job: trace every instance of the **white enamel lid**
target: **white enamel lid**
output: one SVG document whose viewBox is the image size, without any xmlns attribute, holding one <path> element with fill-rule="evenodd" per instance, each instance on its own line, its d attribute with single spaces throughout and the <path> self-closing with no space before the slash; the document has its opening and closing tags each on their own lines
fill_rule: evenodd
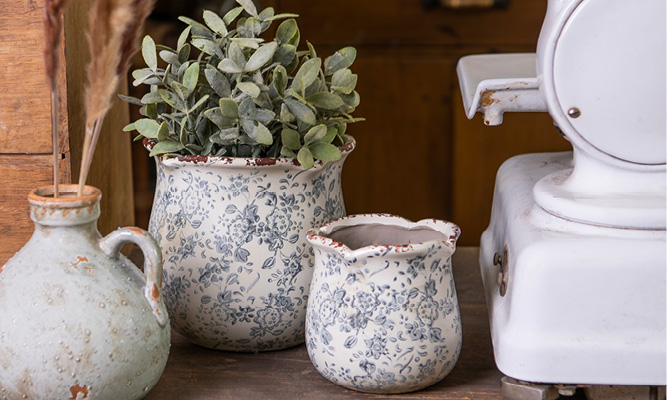
<svg viewBox="0 0 667 400">
<path fill-rule="evenodd" d="M 563 132 L 567 135 L 577 134 L 592 146 L 612 157 L 637 164 L 665 164 L 666 158 L 666 37 L 665 32 L 666 0 L 585 0 L 580 2 L 569 17 L 558 37 L 553 55 L 553 88 L 557 104 L 549 104 L 549 109 L 560 108 Z"/>
</svg>

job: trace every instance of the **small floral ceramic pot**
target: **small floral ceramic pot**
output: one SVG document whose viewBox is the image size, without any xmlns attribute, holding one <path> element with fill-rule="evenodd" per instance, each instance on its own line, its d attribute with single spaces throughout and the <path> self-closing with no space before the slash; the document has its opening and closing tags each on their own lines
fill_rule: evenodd
<svg viewBox="0 0 667 400">
<path fill-rule="evenodd" d="M 399 217 L 381 214 L 347 216 L 308 232 L 307 238 L 315 250 L 315 268 L 307 310 L 306 341 L 309 356 L 317 370 L 330 381 L 351 389 L 377 393 L 402 393 L 421 389 L 442 380 L 453 368 L 460 354 L 462 339 L 461 323 L 450 259 L 461 229 L 452 223 L 435 220 L 424 220 L 414 223 Z"/>
<path fill-rule="evenodd" d="M 167 159 L 157 158 L 157 182 L 149 229 L 161 247 L 164 261 L 164 298 L 174 329 L 196 344 L 220 350 L 253 352 L 281 349 L 303 343 L 306 307 L 313 268 L 312 251 L 305 238 L 307 230 L 345 215 L 341 182 L 341 172 L 345 158 L 355 147 L 354 139 L 348 136 L 348 143 L 341 147 L 343 157 L 335 162 L 316 162 L 313 168 L 305 170 L 292 159 L 189 156 Z"/>
</svg>

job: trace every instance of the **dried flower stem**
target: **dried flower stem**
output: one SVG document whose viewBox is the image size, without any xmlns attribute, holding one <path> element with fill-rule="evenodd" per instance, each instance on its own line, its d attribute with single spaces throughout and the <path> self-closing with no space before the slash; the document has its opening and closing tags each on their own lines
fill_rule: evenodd
<svg viewBox="0 0 667 400">
<path fill-rule="evenodd" d="M 62 29 L 62 20 L 64 11 L 70 0 L 45 0 L 44 15 L 43 20 L 44 24 L 46 44 L 44 54 L 47 79 L 51 92 L 51 112 L 52 134 L 53 170 L 54 193 L 54 197 L 59 197 L 59 151 L 58 128 L 58 95 L 57 76 L 59 47 Z"/>
<path fill-rule="evenodd" d="M 88 76 L 88 85 L 85 96 L 85 104 L 86 116 L 84 143 L 78 191 L 81 196 L 90 168 L 95 148 L 105 116 L 111 107 L 111 102 L 121 78 L 127 71 L 130 59 L 138 47 L 136 42 L 143 29 L 143 22 L 153 8 L 154 0 L 96 0 L 90 13 L 88 41 L 91 57 L 87 72 Z"/>
</svg>

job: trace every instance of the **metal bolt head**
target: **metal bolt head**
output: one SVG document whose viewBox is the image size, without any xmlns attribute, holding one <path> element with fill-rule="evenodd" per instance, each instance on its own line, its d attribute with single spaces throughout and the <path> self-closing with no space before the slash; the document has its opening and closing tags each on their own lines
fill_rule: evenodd
<svg viewBox="0 0 667 400">
<path fill-rule="evenodd" d="M 575 119 L 581 116 L 581 112 L 578 108 L 574 107 L 573 107 L 568 110 L 568 116 L 574 119 Z"/>
</svg>

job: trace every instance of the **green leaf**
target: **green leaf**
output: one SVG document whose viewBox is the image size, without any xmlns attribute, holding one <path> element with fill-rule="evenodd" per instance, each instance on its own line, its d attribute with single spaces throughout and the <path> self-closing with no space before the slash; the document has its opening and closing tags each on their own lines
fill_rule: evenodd
<svg viewBox="0 0 667 400">
<path fill-rule="evenodd" d="M 187 17 L 181 16 L 177 18 L 183 22 L 191 26 L 191 31 L 192 37 L 198 37 L 207 38 L 212 40 L 216 39 L 214 33 L 207 27 L 196 21 Z"/>
<path fill-rule="evenodd" d="M 314 142 L 322 139 L 327 133 L 327 128 L 325 124 L 320 124 L 309 129 L 309 131 L 305 134 L 304 139 L 305 144 L 310 144 Z"/>
<path fill-rule="evenodd" d="M 178 60 L 181 64 L 187 61 L 190 54 L 191 48 L 190 44 L 185 43 L 187 44 L 185 44 L 179 48 L 178 55 Z"/>
<path fill-rule="evenodd" d="M 340 96 L 347 106 L 354 108 L 355 108 L 359 105 L 360 101 L 360 97 L 357 91 L 351 91 L 353 92 L 348 95 L 342 95 Z"/>
<path fill-rule="evenodd" d="M 229 97 L 231 93 L 230 85 L 228 80 L 218 69 L 208 64 L 204 72 L 206 79 L 211 87 L 219 97 Z"/>
<path fill-rule="evenodd" d="M 279 95 L 283 96 L 284 95 L 288 80 L 287 70 L 281 65 L 277 65 L 274 69 L 273 74 L 273 82 L 275 89 Z"/>
<path fill-rule="evenodd" d="M 223 18 L 223 22 L 228 26 L 238 17 L 243 10 L 243 7 L 239 6 L 234 8 L 227 12 Z"/>
<path fill-rule="evenodd" d="M 191 30 L 191 26 L 188 25 L 182 32 L 179 36 L 177 44 L 177 49 L 180 55 L 181 48 L 186 44 L 187 44 L 187 40 Z"/>
<path fill-rule="evenodd" d="M 287 106 L 290 112 L 299 120 L 309 125 L 315 125 L 316 121 L 316 117 L 312 109 L 300 102 L 292 99 L 287 98 L 283 100 Z"/>
<path fill-rule="evenodd" d="M 271 42 L 261 46 L 248 60 L 244 68 L 244 72 L 252 72 L 257 70 L 264 66 L 268 62 L 272 59 L 276 51 L 278 46 L 276 42 Z"/>
<path fill-rule="evenodd" d="M 296 43 L 294 43 L 294 39 L 298 34 L 299 31 L 297 23 L 295 19 L 289 19 L 282 22 L 277 29 L 276 34 L 276 38 L 279 44 L 290 44 L 296 46 L 298 45 L 298 38 Z"/>
<path fill-rule="evenodd" d="M 189 66 L 186 70 L 184 74 L 183 81 L 184 86 L 187 87 L 188 95 L 192 94 L 196 87 L 198 81 L 199 75 L 199 63 L 195 62 Z"/>
<path fill-rule="evenodd" d="M 138 134 L 134 137 L 133 142 L 141 141 L 140 140 L 144 139 L 144 136 L 143 136 L 139 134 Z"/>
<path fill-rule="evenodd" d="M 148 138 L 155 139 L 157 138 L 158 129 L 160 128 L 160 124 L 154 120 L 146 118 L 143 118 L 135 121 L 134 125 L 137 131 L 142 135 Z"/>
<path fill-rule="evenodd" d="M 142 97 L 141 102 L 142 105 L 149 104 L 153 104 L 160 103 L 164 101 L 159 93 L 160 92 L 149 92 Z"/>
<path fill-rule="evenodd" d="M 270 110 L 259 108 L 254 108 L 247 113 L 247 117 L 252 119 L 265 125 L 268 125 L 274 118 L 276 114 Z"/>
<path fill-rule="evenodd" d="M 196 110 L 208 100 L 209 96 L 210 95 L 205 95 L 197 101 L 190 109 L 190 113 L 191 112 Z"/>
<path fill-rule="evenodd" d="M 244 25 L 245 28 L 250 37 L 256 37 L 260 35 L 262 31 L 261 27 L 261 23 L 256 18 L 252 17 L 247 19 Z"/>
<path fill-rule="evenodd" d="M 307 61 L 299 68 L 299 70 L 295 76 L 292 85 L 292 89 L 298 93 L 302 93 L 305 89 L 313 83 L 318 76 L 321 66 L 321 58 L 314 58 Z"/>
<path fill-rule="evenodd" d="M 219 107 L 215 107 L 204 111 L 204 115 L 212 122 L 216 125 L 221 128 L 228 128 L 233 126 L 236 122 L 236 120 L 227 118 L 222 115 Z"/>
<path fill-rule="evenodd" d="M 243 69 L 245 66 L 247 61 L 243 50 L 239 44 L 233 42 L 229 45 L 228 52 L 228 56 L 239 68 Z"/>
<path fill-rule="evenodd" d="M 158 108 L 157 103 L 155 104 L 147 104 L 145 107 L 146 112 L 145 115 L 150 118 L 155 119 L 157 119 L 158 115 Z M 164 102 L 160 102 L 162 107 L 166 108 L 166 104 L 165 106 Z"/>
<path fill-rule="evenodd" d="M 308 103 L 313 105 L 318 108 L 329 110 L 335 110 L 343 106 L 344 104 L 343 100 L 337 95 L 332 93 L 326 92 L 320 92 L 312 95 L 307 98 Z"/>
<path fill-rule="evenodd" d="M 259 19 L 262 23 L 263 22 L 272 17 L 275 15 L 275 11 L 273 7 L 268 7 L 258 13 Z"/>
<path fill-rule="evenodd" d="M 131 123 L 127 125 L 122 129 L 124 132 L 128 132 L 136 130 L 135 124 L 133 123 Z"/>
<path fill-rule="evenodd" d="M 157 139 L 160 141 L 167 139 L 169 136 L 169 128 L 167 122 L 162 122 L 159 127 L 157 133 Z"/>
<path fill-rule="evenodd" d="M 175 81 L 170 84 L 171 88 L 179 98 L 185 102 L 189 96 L 189 92 L 188 88 L 184 85 L 178 82 Z"/>
<path fill-rule="evenodd" d="M 292 45 L 286 44 L 282 44 L 277 50 L 274 56 L 274 62 L 278 62 L 283 66 L 289 65 L 293 61 L 296 56 L 296 47 Z"/>
<path fill-rule="evenodd" d="M 235 101 L 230 98 L 221 98 L 219 102 L 221 113 L 224 117 L 232 119 L 239 117 L 239 112 L 238 105 Z"/>
<path fill-rule="evenodd" d="M 297 157 L 297 153 L 296 153 L 293 151 L 284 146 L 282 148 L 281 146 L 280 155 L 281 155 L 285 157 L 293 159 Z"/>
<path fill-rule="evenodd" d="M 192 46 L 194 46 L 203 52 L 209 55 L 214 55 L 221 59 L 225 57 L 222 51 L 219 47 L 216 42 L 210 39 L 202 38 L 196 38 L 191 40 Z"/>
<path fill-rule="evenodd" d="M 325 143 L 331 143 L 338 133 L 338 131 L 336 127 L 329 127 L 328 126 L 326 135 L 320 140 L 320 142 Z"/>
<path fill-rule="evenodd" d="M 310 58 L 317 58 L 317 54 L 315 49 L 313 45 L 308 41 L 306 41 L 308 49 L 309 49 L 310 54 Z"/>
<path fill-rule="evenodd" d="M 180 131 L 179 136 L 180 142 L 184 145 L 188 143 L 188 138 L 187 136 L 188 132 L 186 128 L 187 128 L 187 124 L 188 118 L 189 117 L 185 116 L 181 119 L 180 124 Z"/>
<path fill-rule="evenodd" d="M 250 48 L 253 49 L 257 49 L 259 48 L 259 44 L 263 42 L 264 40 L 260 38 L 232 38 L 231 40 L 235 43 L 242 47 Z"/>
<path fill-rule="evenodd" d="M 340 159 L 342 155 L 340 151 L 337 147 L 330 144 L 324 143 L 318 143 L 308 146 L 312 154 L 316 159 L 324 161 L 336 161 Z"/>
<path fill-rule="evenodd" d="M 350 67 L 356 58 L 357 52 L 354 47 L 349 46 L 341 49 L 325 60 L 325 75 L 329 76 L 330 75 L 341 69 Z"/>
<path fill-rule="evenodd" d="M 159 52 L 159 54 L 160 58 L 169 64 L 173 64 L 177 67 L 181 65 L 181 63 L 178 58 L 177 54 L 171 51 L 167 50 L 163 50 Z"/>
<path fill-rule="evenodd" d="M 250 136 L 260 144 L 265 145 L 271 145 L 273 142 L 273 137 L 271 133 L 265 125 L 258 123 L 257 125 L 250 135 Z"/>
<path fill-rule="evenodd" d="M 277 14 L 267 18 L 260 20 L 263 22 L 278 20 L 278 19 L 293 18 L 299 17 L 299 15 L 298 14 L 288 13 L 280 13 L 282 14 Z M 260 16 L 261 18 L 261 13 Z"/>
<path fill-rule="evenodd" d="M 219 134 L 220 138 L 224 140 L 233 140 L 237 139 L 240 135 L 239 129 L 238 127 L 234 127 L 232 128 L 222 129 Z"/>
<path fill-rule="evenodd" d="M 225 58 L 218 65 L 218 69 L 222 71 L 222 72 L 235 74 L 236 73 L 240 73 L 244 71 L 233 61 L 231 59 Z"/>
<path fill-rule="evenodd" d="M 257 19 L 259 19 L 259 14 L 258 16 L 257 10 L 252 0 L 236 0 L 237 3 L 242 6 L 245 11 L 249 14 Z"/>
<path fill-rule="evenodd" d="M 148 68 L 142 68 L 144 69 L 139 69 L 132 71 L 132 76 L 135 80 L 133 82 L 133 86 L 138 86 L 143 83 L 151 85 L 152 84 L 157 84 L 161 83 L 161 80 L 157 74 Z"/>
<path fill-rule="evenodd" d="M 185 103 L 174 93 L 165 89 L 159 89 L 159 92 L 163 100 L 173 108 L 177 110 L 182 112 L 186 112 Z M 175 81 L 171 83 L 176 83 Z"/>
<path fill-rule="evenodd" d="M 150 36 L 146 35 L 143 39 L 142 44 L 142 55 L 147 65 L 153 72 L 157 71 L 157 55 L 155 43 Z"/>
<path fill-rule="evenodd" d="M 282 130 L 281 134 L 282 144 L 289 149 L 295 151 L 299 150 L 301 147 L 300 138 L 300 134 L 296 131 L 288 128 Z"/>
<path fill-rule="evenodd" d="M 347 95 L 351 93 L 355 88 L 357 83 L 357 75 L 352 73 L 350 69 L 346 68 L 338 70 L 334 73 L 331 82 L 331 88 L 336 91 Z"/>
<path fill-rule="evenodd" d="M 173 153 L 178 151 L 184 148 L 182 144 L 176 141 L 172 140 L 166 140 L 158 142 L 154 145 L 149 155 L 150 156 L 154 156 L 169 153 Z"/>
<path fill-rule="evenodd" d="M 141 102 L 141 100 L 131 96 L 127 96 L 122 94 L 118 94 L 119 98 L 124 101 L 134 105 L 137 105 L 142 106 L 144 103 Z"/>
<path fill-rule="evenodd" d="M 295 121 L 296 117 L 291 113 L 285 103 L 281 105 L 280 117 L 280 121 L 284 123 L 291 123 Z"/>
<path fill-rule="evenodd" d="M 308 169 L 312 168 L 314 164 L 314 160 L 313 155 L 309 149 L 308 147 L 304 146 L 299 151 L 297 155 L 297 159 L 301 165 L 304 169 Z"/>
<path fill-rule="evenodd" d="M 237 88 L 251 97 L 254 98 L 258 97 L 261 92 L 259 88 L 255 83 L 249 82 L 240 82 L 237 84 Z"/>
<path fill-rule="evenodd" d="M 213 12 L 208 10 L 204 10 L 203 17 L 204 21 L 208 27 L 216 33 L 222 36 L 228 36 L 228 31 L 224 22 L 219 15 Z"/>
</svg>

